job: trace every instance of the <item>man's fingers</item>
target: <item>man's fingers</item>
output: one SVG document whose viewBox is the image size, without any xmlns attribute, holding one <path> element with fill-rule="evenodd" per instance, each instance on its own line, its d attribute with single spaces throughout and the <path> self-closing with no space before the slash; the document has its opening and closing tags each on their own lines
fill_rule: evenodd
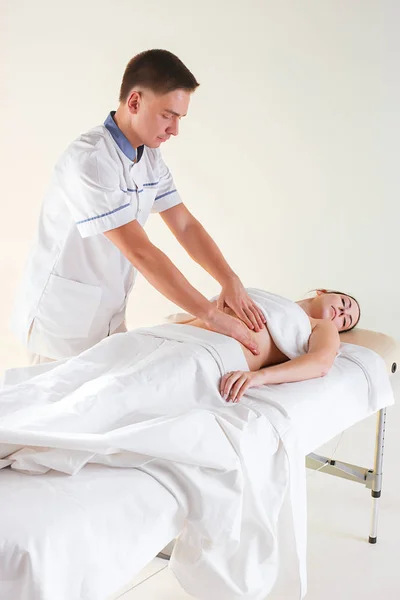
<svg viewBox="0 0 400 600">
<path fill-rule="evenodd" d="M 259 355 L 259 350 L 258 345 L 252 338 L 251 332 L 242 321 L 218 311 L 217 317 L 212 324 L 213 325 L 212 330 L 234 338 L 248 349 L 255 355 Z"/>
<path fill-rule="evenodd" d="M 216 302 L 217 309 L 223 311 L 224 305 L 225 304 L 223 296 L 220 295 L 217 299 L 217 304 Z"/>
<path fill-rule="evenodd" d="M 265 325 L 267 321 L 265 316 L 261 309 L 255 305 L 256 308 L 260 316 L 262 323 Z"/>
<path fill-rule="evenodd" d="M 256 323 L 259 329 L 257 330 L 261 330 L 264 326 L 266 320 L 262 312 L 256 304 L 252 303 L 246 307 L 246 310 L 252 314 L 253 322 Z"/>
<path fill-rule="evenodd" d="M 263 325 L 261 321 L 258 313 L 254 305 L 249 305 L 249 306 L 245 308 L 249 317 L 252 321 L 255 331 L 258 332 L 262 329 Z"/>
<path fill-rule="evenodd" d="M 255 315 L 260 328 L 260 330 L 264 327 L 265 319 L 262 312 L 260 310 L 254 303 L 252 306 L 252 309 Z"/>
<path fill-rule="evenodd" d="M 236 313 L 247 326 L 249 328 L 257 332 L 261 330 L 264 325 L 264 321 L 258 309 L 259 308 L 251 304 L 234 311 L 237 312 Z"/>
<path fill-rule="evenodd" d="M 250 317 L 250 314 L 246 313 L 246 308 L 244 307 L 245 308 L 240 308 L 236 310 L 235 311 L 237 315 L 244 323 L 249 329 L 253 330 L 254 326 L 253 322 Z"/>
<path fill-rule="evenodd" d="M 257 343 L 253 341 L 249 331 L 245 331 L 245 333 L 239 338 L 235 338 L 240 342 L 247 348 L 255 355 L 259 355 L 260 351 Z"/>
</svg>

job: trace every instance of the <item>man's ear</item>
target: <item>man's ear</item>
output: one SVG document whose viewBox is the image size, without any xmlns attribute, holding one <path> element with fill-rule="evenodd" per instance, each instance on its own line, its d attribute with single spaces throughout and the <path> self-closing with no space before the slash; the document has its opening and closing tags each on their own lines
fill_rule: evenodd
<svg viewBox="0 0 400 600">
<path fill-rule="evenodd" d="M 327 293 L 327 289 L 318 289 L 317 291 L 316 289 L 317 296 L 321 296 L 323 294 Z"/>
<path fill-rule="evenodd" d="M 141 99 L 141 96 L 139 91 L 133 90 L 130 95 L 127 101 L 127 105 L 129 110 L 132 114 L 136 114 L 138 111 Z"/>
</svg>

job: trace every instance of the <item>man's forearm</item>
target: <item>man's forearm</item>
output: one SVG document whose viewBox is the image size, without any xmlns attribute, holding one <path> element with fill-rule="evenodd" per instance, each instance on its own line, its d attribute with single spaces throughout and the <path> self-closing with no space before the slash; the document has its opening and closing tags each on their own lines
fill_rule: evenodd
<svg viewBox="0 0 400 600">
<path fill-rule="evenodd" d="M 283 363 L 269 367 L 263 368 L 259 372 L 262 377 L 262 381 L 261 385 L 276 384 L 302 381 L 325 376 L 332 365 L 327 361 L 323 360 L 316 354 L 309 353 Z"/>
<path fill-rule="evenodd" d="M 194 219 L 194 222 L 187 226 L 183 233 L 175 234 L 178 240 L 193 260 L 206 270 L 211 276 L 223 286 L 227 280 L 237 277 L 225 259 L 217 245 L 201 224 L 201 223 Z"/>
<path fill-rule="evenodd" d="M 189 313 L 207 321 L 211 315 L 216 310 L 214 305 L 204 296 L 194 288 L 184 276 L 161 250 L 152 244 L 148 244 L 143 251 L 132 252 L 129 257 L 130 262 L 134 265 L 149 282 L 154 287 L 163 295 Z"/>
</svg>

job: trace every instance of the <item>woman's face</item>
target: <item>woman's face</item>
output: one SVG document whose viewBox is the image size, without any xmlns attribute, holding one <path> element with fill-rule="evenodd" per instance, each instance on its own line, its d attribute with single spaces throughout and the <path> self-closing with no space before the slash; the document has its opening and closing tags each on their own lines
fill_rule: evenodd
<svg viewBox="0 0 400 600">
<path fill-rule="evenodd" d="M 359 308 L 358 303 L 345 294 L 325 293 L 317 290 L 317 296 L 312 301 L 312 316 L 315 318 L 332 320 L 339 332 L 345 331 L 351 328 L 354 324 L 358 322 L 359 316 Z"/>
</svg>

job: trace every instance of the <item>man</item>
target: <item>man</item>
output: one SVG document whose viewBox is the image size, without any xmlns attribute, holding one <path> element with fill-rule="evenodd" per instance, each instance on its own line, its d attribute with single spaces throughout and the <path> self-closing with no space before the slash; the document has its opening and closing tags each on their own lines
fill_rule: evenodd
<svg viewBox="0 0 400 600">
<path fill-rule="evenodd" d="M 178 135 L 179 120 L 187 114 L 191 94 L 199 85 L 193 75 L 177 57 L 165 50 L 149 50 L 134 57 L 128 64 L 123 77 L 118 110 L 107 117 L 104 124 L 82 135 L 69 146 L 56 164 L 50 188 L 42 206 L 37 241 L 28 263 L 14 313 L 14 330 L 30 351 L 33 363 L 69 357 L 82 352 L 112 333 L 124 330 L 126 304 L 138 269 L 159 292 L 186 311 L 204 320 L 213 330 L 233 337 L 257 354 L 258 350 L 251 337 L 250 329 L 259 330 L 265 322 L 261 312 L 247 294 L 240 280 L 227 263 L 215 243 L 182 202 L 169 171 L 162 159 L 159 148 L 172 135 Z M 222 290 L 216 307 L 194 288 L 161 250 L 150 241 L 143 228 L 151 211 L 159 214 L 188 254 L 220 283 Z M 236 319 L 222 311 L 228 305 L 241 320 Z"/>
</svg>

